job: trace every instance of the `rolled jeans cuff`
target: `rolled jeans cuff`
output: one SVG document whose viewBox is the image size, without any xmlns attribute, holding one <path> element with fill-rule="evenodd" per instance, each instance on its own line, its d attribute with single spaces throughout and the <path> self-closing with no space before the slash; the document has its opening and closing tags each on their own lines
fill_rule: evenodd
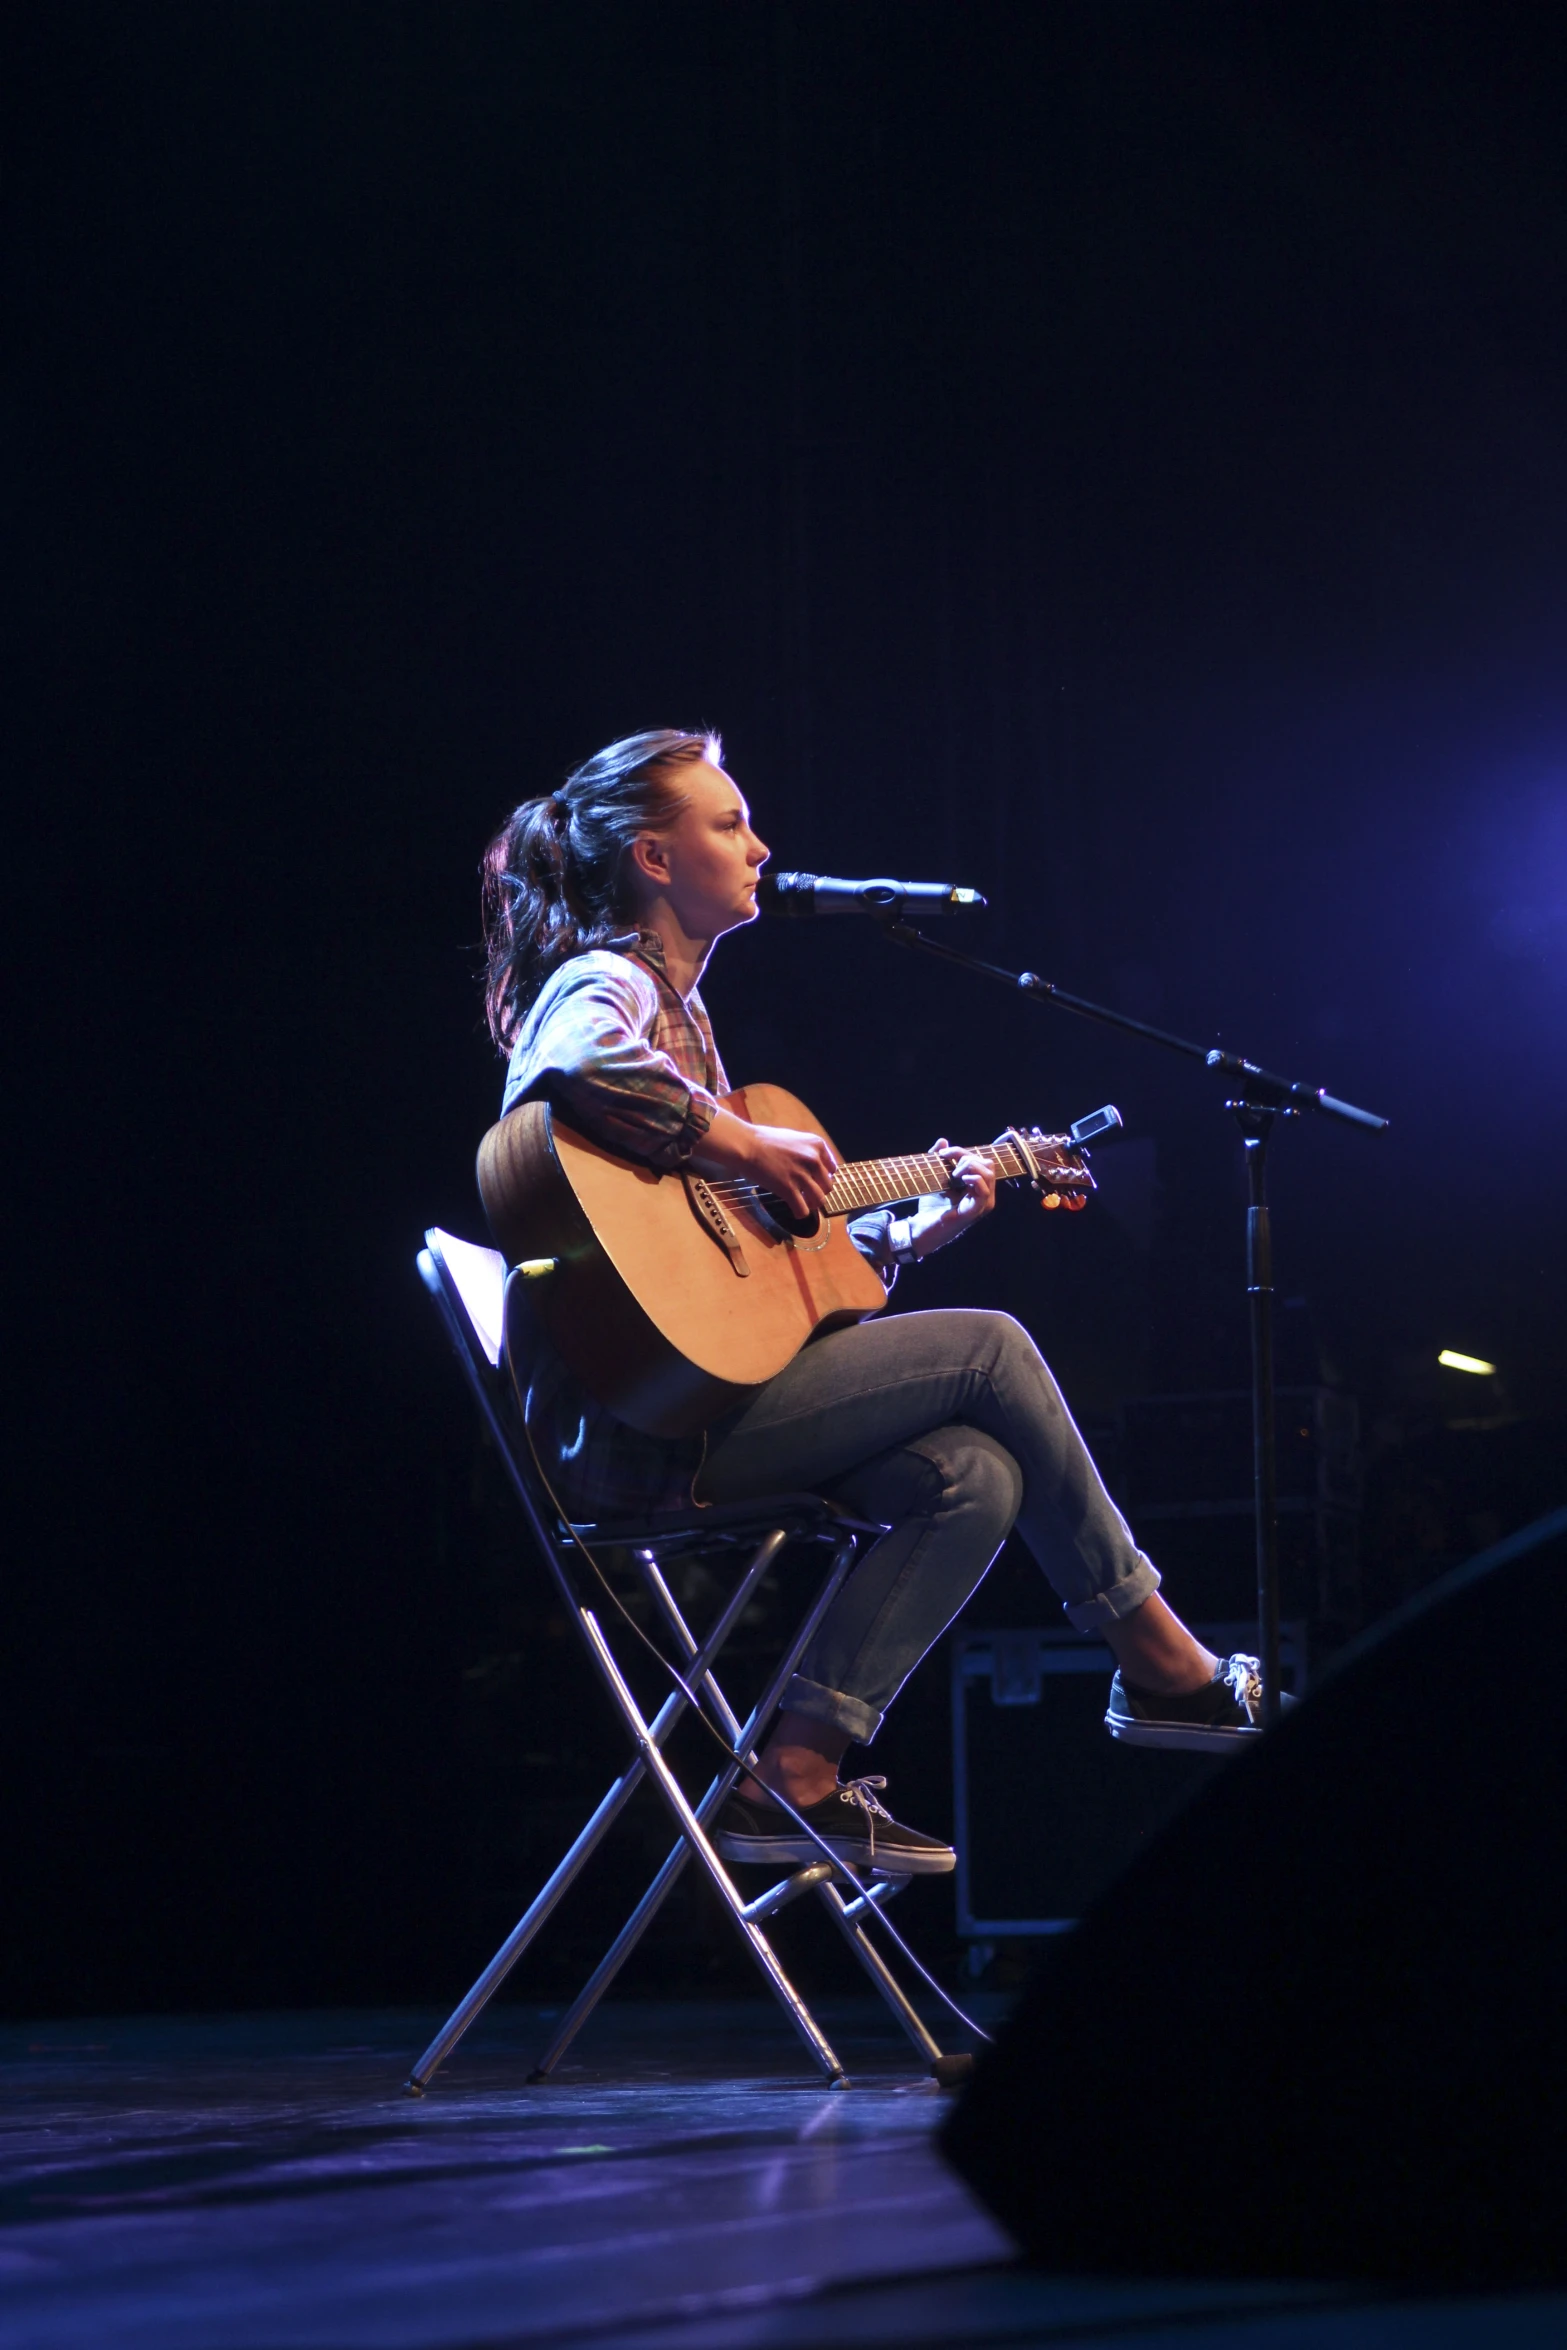
<svg viewBox="0 0 1567 2350">
<path fill-rule="evenodd" d="M 791 1680 L 782 1698 L 782 1708 L 834 1726 L 858 1743 L 870 1743 L 885 1718 L 882 1713 L 862 1700 L 796 1674 Z"/>
<path fill-rule="evenodd" d="M 1110 1623 L 1122 1620 L 1140 1606 L 1159 1589 L 1162 1578 L 1152 1562 L 1139 1552 L 1135 1555 L 1137 1563 L 1128 1574 L 1104 1590 L 1084 1600 L 1065 1604 L 1064 1612 L 1069 1622 L 1078 1630 L 1091 1633 Z"/>
</svg>

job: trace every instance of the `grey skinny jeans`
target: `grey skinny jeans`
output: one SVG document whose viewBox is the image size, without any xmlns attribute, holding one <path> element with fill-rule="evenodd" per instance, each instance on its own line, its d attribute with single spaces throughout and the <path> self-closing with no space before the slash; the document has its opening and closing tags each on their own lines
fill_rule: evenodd
<svg viewBox="0 0 1567 2350">
<path fill-rule="evenodd" d="M 819 1490 L 892 1529 L 861 1560 L 824 1620 L 783 1700 L 786 1706 L 869 1743 L 906 1678 L 976 1589 L 1015 1523 L 1062 1601 L 1069 1621 L 1085 1632 L 1130 1614 L 1161 1582 L 1108 1495 L 1046 1363 L 1020 1323 L 997 1311 L 949 1309 L 879 1318 L 810 1343 L 718 1436 L 697 1481 L 698 1499 L 721 1503 L 781 1491 Z"/>
</svg>

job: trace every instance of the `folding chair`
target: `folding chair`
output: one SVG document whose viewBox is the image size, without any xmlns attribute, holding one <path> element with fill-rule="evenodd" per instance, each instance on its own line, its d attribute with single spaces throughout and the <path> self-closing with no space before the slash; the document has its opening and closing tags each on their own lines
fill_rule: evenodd
<svg viewBox="0 0 1567 2350">
<path fill-rule="evenodd" d="M 547 2080 L 641 1938 L 688 1861 L 695 1857 L 829 2086 L 848 2085 L 844 2067 L 778 1960 L 762 1924 L 792 1901 L 814 1891 L 936 2079 L 951 2082 L 968 2070 L 971 2058 L 944 2055 L 865 1929 L 908 1879 L 877 1874 L 868 1885 L 827 1855 L 795 1869 L 750 1902 L 741 1896 L 706 1832 L 778 1706 L 813 1635 L 860 1553 L 886 1529 L 849 1515 L 818 1494 L 790 1494 L 613 1524 L 570 1526 L 557 1511 L 533 1458 L 524 1419 L 537 1327 L 525 1294 L 530 1280 L 550 1276 L 553 1259 L 508 1270 L 502 1255 L 432 1228 L 417 1261 L 555 1588 L 632 1741 L 636 1752 L 496 1954 L 413 2068 L 405 2089 L 418 2096 L 500 1987 L 643 1780 L 650 1778 L 679 1831 L 673 1849 L 551 2038 L 529 2079 Z M 712 1668 L 766 1572 L 786 1546 L 802 1541 L 831 1551 L 827 1574 L 759 1700 L 742 1723 L 727 1701 Z M 649 1719 L 636 1702 L 597 1613 L 582 1594 L 585 1563 L 628 1553 L 680 1656 L 682 1681 Z M 690 1629 L 663 1570 L 671 1558 L 716 1555 L 745 1560 L 714 1620 L 700 1638 Z M 662 1751 L 693 1696 L 701 1702 L 728 1755 L 698 1803 L 691 1805 Z"/>
</svg>

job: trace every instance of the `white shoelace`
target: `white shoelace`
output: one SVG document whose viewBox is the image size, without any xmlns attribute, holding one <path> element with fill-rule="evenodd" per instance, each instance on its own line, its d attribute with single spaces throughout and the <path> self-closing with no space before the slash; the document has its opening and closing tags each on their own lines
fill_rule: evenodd
<svg viewBox="0 0 1567 2350">
<path fill-rule="evenodd" d="M 1260 1720 L 1263 1708 L 1263 1694 L 1260 1659 L 1238 1652 L 1227 1659 L 1222 1674 L 1237 1702 L 1242 1706 L 1251 1722 L 1255 1723 Z"/>
<path fill-rule="evenodd" d="M 853 1780 L 840 1786 L 838 1792 L 840 1800 L 857 1806 L 865 1813 L 869 1843 L 868 1859 L 873 1866 L 875 1857 L 875 1821 L 880 1818 L 894 1825 L 893 1816 L 878 1799 L 877 1791 L 886 1788 L 885 1776 L 868 1776 Z"/>
</svg>

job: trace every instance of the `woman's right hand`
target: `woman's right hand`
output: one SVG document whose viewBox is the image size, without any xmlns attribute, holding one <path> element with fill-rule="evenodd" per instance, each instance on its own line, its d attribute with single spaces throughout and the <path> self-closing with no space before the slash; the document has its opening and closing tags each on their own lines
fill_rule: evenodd
<svg viewBox="0 0 1567 2350">
<path fill-rule="evenodd" d="M 839 1161 L 823 1136 L 803 1130 L 752 1124 L 721 1108 L 699 1145 L 692 1151 L 690 1163 L 698 1173 L 740 1175 L 784 1202 L 797 1215 L 808 1216 L 822 1207 Z"/>
</svg>

